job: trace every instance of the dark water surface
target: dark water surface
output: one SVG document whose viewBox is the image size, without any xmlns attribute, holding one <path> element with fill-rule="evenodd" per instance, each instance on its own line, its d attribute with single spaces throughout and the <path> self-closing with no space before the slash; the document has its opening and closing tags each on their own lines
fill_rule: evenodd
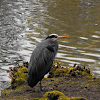
<svg viewBox="0 0 100 100">
<path fill-rule="evenodd" d="M 7 81 L 9 83 L 10 79 L 8 77 L 8 72 L 6 71 L 10 69 L 8 68 L 14 66 L 18 63 L 22 63 L 24 61 L 29 61 L 32 52 L 37 44 L 48 35 L 52 33 L 55 33 L 59 35 L 69 35 L 70 37 L 68 38 L 59 40 L 59 50 L 56 59 L 62 61 L 63 63 L 62 67 L 63 66 L 73 65 L 75 63 L 80 65 L 84 65 L 89 68 L 90 68 L 92 72 L 95 76 L 100 77 L 100 0 L 0 0 L 0 89 L 3 89 L 6 85 Z"/>
</svg>

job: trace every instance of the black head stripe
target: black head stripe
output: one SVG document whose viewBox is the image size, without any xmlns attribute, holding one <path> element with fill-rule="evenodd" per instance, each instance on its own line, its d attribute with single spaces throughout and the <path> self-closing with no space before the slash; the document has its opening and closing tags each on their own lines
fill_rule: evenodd
<svg viewBox="0 0 100 100">
<path fill-rule="evenodd" d="M 45 39 L 52 38 L 57 38 L 59 36 L 55 35 L 50 35 Z"/>
</svg>

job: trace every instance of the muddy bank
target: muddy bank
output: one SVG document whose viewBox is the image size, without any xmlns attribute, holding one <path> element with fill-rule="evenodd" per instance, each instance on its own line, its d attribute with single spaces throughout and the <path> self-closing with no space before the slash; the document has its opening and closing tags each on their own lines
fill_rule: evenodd
<svg viewBox="0 0 100 100">
<path fill-rule="evenodd" d="M 34 88 L 32 88 L 28 86 L 26 81 L 22 82 L 24 83 L 18 84 L 14 89 L 13 86 L 15 85 L 11 84 L 11 86 L 10 87 L 6 89 L 1 92 L 2 94 L 0 98 L 1 100 L 6 99 L 10 100 L 14 99 L 18 100 L 22 99 L 29 100 L 46 100 L 48 99 L 43 99 L 44 96 L 46 92 L 51 91 L 57 91 L 61 92 L 66 96 L 62 97 L 63 99 L 64 100 L 95 100 L 99 100 L 100 96 L 100 79 L 98 79 L 92 76 L 89 69 L 85 69 L 85 67 L 75 66 L 67 68 L 63 68 L 59 65 L 60 66 L 53 66 L 50 72 L 51 76 L 49 74 L 49 78 L 44 78 L 42 81 L 43 91 L 40 91 L 40 86 L 39 82 Z M 47 97 L 51 100 L 59 100 L 59 96 L 57 93 L 57 97 L 53 97 L 49 92 L 49 96 Z M 16 76 L 15 82 L 18 82 L 16 81 L 17 77 Z M 75 99 L 73 97 L 79 97 Z M 53 99 L 50 99 L 52 96 Z M 81 98 L 84 97 L 83 99 Z M 10 82 L 12 83 L 14 82 Z M 50 95 L 50 98 L 49 97 Z"/>
<path fill-rule="evenodd" d="M 1 95 L 0 99 L 7 99 L 5 98 L 12 99 L 25 99 L 25 100 L 29 99 L 38 98 L 42 98 L 43 96 L 46 92 L 55 90 L 59 91 L 63 93 L 67 96 L 71 98 L 72 97 L 83 97 L 87 99 L 88 100 L 99 100 L 100 96 L 100 79 L 95 79 L 84 77 L 74 77 L 70 76 L 72 77 L 61 77 L 51 78 L 43 79 L 42 82 L 43 90 L 41 93 L 40 88 L 38 83 L 34 88 L 30 88 L 27 84 L 26 82 L 17 87 L 15 90 L 10 89 L 4 90 L 2 92 L 2 97 Z"/>
</svg>

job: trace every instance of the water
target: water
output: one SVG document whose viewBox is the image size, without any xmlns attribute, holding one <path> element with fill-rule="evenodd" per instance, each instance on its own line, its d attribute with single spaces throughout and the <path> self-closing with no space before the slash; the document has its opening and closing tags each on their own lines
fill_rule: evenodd
<svg viewBox="0 0 100 100">
<path fill-rule="evenodd" d="M 52 33 L 55 33 L 59 35 L 69 35 L 69 38 L 59 40 L 59 50 L 55 60 L 59 60 L 63 62 L 62 66 L 65 66 L 72 65 L 75 63 L 80 65 L 84 65 L 89 68 L 91 69 L 92 74 L 96 76 L 96 77 L 100 77 L 100 45 L 99 47 L 100 41 L 100 1 L 98 0 L 45 0 L 0 0 L 0 86 L 1 84 L 0 89 L 4 89 L 10 81 L 8 77 L 9 75 L 8 71 L 10 67 L 14 66 L 19 63 L 22 64 L 23 61 L 29 61 L 32 52 L 37 44 L 48 35 Z"/>
</svg>

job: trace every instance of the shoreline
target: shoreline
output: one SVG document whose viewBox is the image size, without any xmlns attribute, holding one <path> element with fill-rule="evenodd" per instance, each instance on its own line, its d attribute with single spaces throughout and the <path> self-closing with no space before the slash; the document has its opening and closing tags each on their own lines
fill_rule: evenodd
<svg viewBox="0 0 100 100">
<path fill-rule="evenodd" d="M 15 89 L 13 89 L 9 88 L 2 91 L 1 90 L 2 95 L 1 95 L 0 99 L 4 99 L 8 98 L 10 100 L 10 99 L 14 99 L 18 100 L 19 99 L 23 99 L 28 100 L 29 97 L 30 100 L 34 98 L 39 98 L 36 100 L 38 100 L 43 97 L 44 94 L 49 91 L 54 91 L 54 90 L 62 92 L 62 93 L 71 98 L 72 97 L 83 97 L 87 99 L 88 100 L 99 100 L 100 96 L 99 94 L 100 92 L 100 79 L 98 80 L 99 79 L 95 79 L 84 77 L 74 77 L 70 76 L 72 77 L 64 77 L 48 78 L 44 78 L 42 81 L 42 85 L 44 89 L 42 92 L 40 91 L 39 82 L 34 88 L 30 88 L 27 84 L 26 82 L 22 84 Z"/>
<path fill-rule="evenodd" d="M 42 81 L 43 91 L 40 90 L 40 86 L 39 81 L 37 85 L 32 88 L 28 86 L 26 81 L 24 81 L 19 83 L 21 80 L 17 80 L 19 79 L 20 79 L 24 80 L 18 76 L 19 77 L 18 79 L 17 78 L 11 81 L 11 86 L 1 91 L 1 95 L 0 99 L 6 99 L 10 100 L 14 99 L 19 100 L 23 99 L 28 100 L 48 100 L 43 98 L 49 90 L 50 91 L 54 93 L 54 91 L 58 91 L 58 93 L 60 92 L 64 94 L 65 96 L 63 97 L 64 100 L 99 100 L 100 96 L 99 94 L 100 92 L 100 79 L 95 77 L 91 75 L 90 69 L 86 69 L 85 66 L 77 66 L 76 68 L 75 64 L 73 67 L 69 67 L 63 68 L 61 67 L 61 63 L 59 62 L 57 66 L 53 65 L 49 74 L 48 78 L 46 78 L 42 79 Z M 14 70 L 11 70 L 12 73 L 12 71 L 14 72 L 15 70 L 16 69 L 17 73 L 21 73 L 22 72 L 19 72 L 24 70 L 21 70 L 25 68 L 26 71 L 25 72 L 27 71 L 27 69 L 25 67 L 25 63 L 24 65 L 23 63 L 24 67 L 21 66 L 22 67 L 17 66 L 18 68 L 18 69 L 14 68 L 13 68 Z M 25 77 L 22 78 L 26 78 L 26 73 L 24 74 Z M 78 99 L 79 98 L 85 98 L 83 99 Z M 69 99 L 64 99 L 68 97 Z M 73 99 L 76 98 L 78 98 L 77 99 Z M 59 99 L 54 99 L 57 100 Z M 18 70 L 20 69 L 20 71 Z M 10 77 L 12 77 L 11 75 Z M 53 100 L 52 98 L 51 100 Z M 15 73 L 16 75 L 16 72 Z M 17 83 L 18 82 L 18 85 Z"/>
</svg>

